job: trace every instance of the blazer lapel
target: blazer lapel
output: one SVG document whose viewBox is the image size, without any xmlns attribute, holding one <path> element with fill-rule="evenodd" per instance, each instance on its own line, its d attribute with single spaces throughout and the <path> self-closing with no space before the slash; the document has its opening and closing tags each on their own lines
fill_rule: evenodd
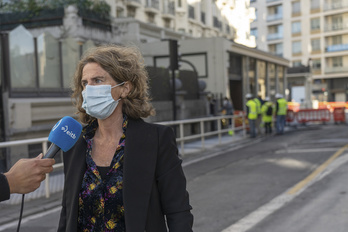
<svg viewBox="0 0 348 232">
<path fill-rule="evenodd" d="M 133 120 L 129 119 L 126 134 L 125 156 L 124 163 L 124 188 L 123 193 L 125 212 L 125 218 L 127 231 L 145 231 L 146 217 L 148 209 L 152 186 L 154 179 L 157 155 L 158 137 L 156 127 L 150 125 L 141 120 Z"/>
<path fill-rule="evenodd" d="M 77 223 L 79 199 L 79 194 L 83 177 L 86 170 L 86 149 L 87 149 L 85 140 L 81 136 L 79 140 L 75 146 L 69 151 L 65 154 L 64 159 L 65 166 L 66 170 L 66 179 L 65 177 L 66 185 L 66 197 L 67 219 L 67 227 L 68 231 L 77 231 Z"/>
</svg>

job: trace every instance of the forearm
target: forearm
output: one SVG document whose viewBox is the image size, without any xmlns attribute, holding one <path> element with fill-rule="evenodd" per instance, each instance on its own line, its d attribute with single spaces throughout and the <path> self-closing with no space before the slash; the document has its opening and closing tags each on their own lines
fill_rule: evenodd
<svg viewBox="0 0 348 232">
<path fill-rule="evenodd" d="M 0 201 L 8 200 L 10 197 L 10 190 L 8 182 L 6 176 L 4 174 L 0 174 L 0 189 L 1 187 L 0 196 Z"/>
</svg>

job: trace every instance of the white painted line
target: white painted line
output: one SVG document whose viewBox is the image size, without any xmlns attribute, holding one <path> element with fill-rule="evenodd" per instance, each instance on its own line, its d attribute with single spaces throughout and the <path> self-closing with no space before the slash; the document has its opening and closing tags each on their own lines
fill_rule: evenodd
<svg viewBox="0 0 348 232">
<path fill-rule="evenodd" d="M 340 148 L 319 148 L 317 149 L 290 149 L 278 150 L 275 152 L 276 154 L 291 153 L 303 153 L 320 152 L 331 152 L 336 151 Z"/>
<path fill-rule="evenodd" d="M 49 214 L 57 212 L 61 210 L 61 206 L 57 207 L 37 214 L 34 214 L 30 216 L 23 218 L 22 217 L 21 225 L 35 219 L 42 218 L 40 217 L 47 216 Z M 19 221 L 14 221 L 0 226 L 0 231 L 14 227 L 17 228 L 18 222 Z"/>
<path fill-rule="evenodd" d="M 308 182 L 306 186 L 305 186 L 294 194 L 289 194 L 289 192 L 293 187 L 287 190 L 283 193 L 266 204 L 262 206 L 253 212 L 241 219 L 239 221 L 225 229 L 221 232 L 245 232 L 249 230 L 273 213 L 288 203 L 296 197 L 300 195 L 303 191 L 316 182 L 320 180 L 345 163 L 348 162 L 348 154 L 344 154 L 346 155 L 341 156 L 333 161 L 332 163 L 328 165 L 326 169 L 322 172 L 315 178 Z"/>
</svg>

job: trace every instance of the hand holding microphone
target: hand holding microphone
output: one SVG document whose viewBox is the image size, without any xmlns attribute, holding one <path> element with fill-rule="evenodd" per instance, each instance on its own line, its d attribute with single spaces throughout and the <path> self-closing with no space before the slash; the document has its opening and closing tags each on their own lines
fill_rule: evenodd
<svg viewBox="0 0 348 232">
<path fill-rule="evenodd" d="M 66 116 L 59 121 L 58 121 L 52 129 L 49 135 L 48 140 L 52 143 L 47 152 L 44 156 L 43 159 L 49 158 L 53 158 L 61 149 L 65 152 L 71 149 L 75 144 L 79 138 L 82 130 L 82 125 L 74 119 L 72 117 Z"/>
<path fill-rule="evenodd" d="M 50 132 L 48 140 L 52 143 L 44 157 L 42 159 L 42 154 L 35 158 L 31 159 L 21 159 L 15 163 L 9 171 L 3 174 L 6 176 L 9 188 L 9 193 L 18 193 L 25 194 L 31 192 L 35 190 L 39 187 L 41 182 L 45 179 L 45 174 L 54 171 L 52 166 L 55 162 L 54 158 L 53 160 L 48 158 L 53 158 L 56 153 L 61 150 L 66 151 L 72 148 L 78 139 L 81 133 L 82 129 L 81 124 L 71 117 L 66 116 L 56 123 Z"/>
</svg>

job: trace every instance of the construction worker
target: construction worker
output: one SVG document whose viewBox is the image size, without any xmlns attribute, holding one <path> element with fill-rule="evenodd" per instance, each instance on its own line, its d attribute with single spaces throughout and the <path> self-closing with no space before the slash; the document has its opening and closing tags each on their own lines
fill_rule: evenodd
<svg viewBox="0 0 348 232">
<path fill-rule="evenodd" d="M 262 122 L 264 123 L 265 127 L 265 134 L 272 134 L 272 127 L 273 111 L 273 103 L 271 102 L 269 97 L 265 97 L 264 102 L 264 103 L 261 108 L 262 116 Z"/>
<path fill-rule="evenodd" d="M 262 119 L 261 108 L 263 101 L 261 97 L 262 96 L 257 96 L 259 97 L 252 99 L 255 101 L 256 105 L 257 117 L 256 122 L 256 126 L 257 132 L 260 136 L 261 132 L 261 123 Z"/>
<path fill-rule="evenodd" d="M 257 105 L 253 98 L 252 94 L 248 93 L 249 94 L 246 94 L 247 103 L 246 104 L 247 115 L 249 124 L 250 136 L 251 138 L 255 138 L 256 136 L 255 125 L 257 118 Z"/>
<path fill-rule="evenodd" d="M 278 135 L 280 135 L 284 133 L 284 129 L 286 116 L 287 112 L 287 101 L 284 99 L 282 94 L 277 93 L 275 97 L 276 97 L 276 130 Z"/>
</svg>

